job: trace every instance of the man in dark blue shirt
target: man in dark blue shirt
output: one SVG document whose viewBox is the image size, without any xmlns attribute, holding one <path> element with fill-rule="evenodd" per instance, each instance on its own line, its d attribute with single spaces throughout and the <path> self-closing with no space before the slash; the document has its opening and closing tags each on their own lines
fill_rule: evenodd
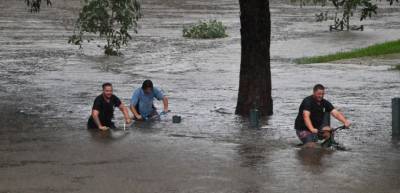
<svg viewBox="0 0 400 193">
<path fill-rule="evenodd" d="M 330 116 L 331 115 L 339 121 L 343 123 L 345 127 L 350 127 L 350 122 L 346 119 L 342 113 L 335 109 L 333 105 L 329 101 L 324 99 L 325 90 L 324 85 L 318 84 L 313 87 L 313 95 L 306 97 L 302 102 L 300 106 L 298 114 L 296 119 L 295 124 L 296 133 L 299 138 L 305 145 L 310 147 L 314 147 L 316 143 L 319 139 L 328 139 L 331 137 Z"/>
</svg>

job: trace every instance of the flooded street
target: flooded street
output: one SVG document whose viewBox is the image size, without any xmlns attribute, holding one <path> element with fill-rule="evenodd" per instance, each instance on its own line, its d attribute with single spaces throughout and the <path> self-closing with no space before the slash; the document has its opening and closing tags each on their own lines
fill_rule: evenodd
<svg viewBox="0 0 400 193">
<path fill-rule="evenodd" d="M 391 98 L 400 96 L 400 73 L 385 65 L 328 64 L 296 65 L 292 60 L 299 57 L 318 55 L 356 48 L 400 38 L 400 7 L 388 8 L 379 12 L 379 16 L 365 22 L 365 32 L 328 33 L 330 21 L 319 23 L 314 22 L 314 14 L 321 8 L 313 6 L 303 8 L 280 1 L 271 1 L 272 29 L 271 60 L 274 109 L 274 115 L 264 120 L 260 129 L 251 128 L 247 120 L 234 115 L 238 89 L 240 58 L 240 31 L 238 0 L 149 0 L 143 2 L 143 17 L 139 23 L 139 34 L 134 34 L 129 46 L 122 49 L 123 57 L 106 57 L 96 43 L 86 44 L 83 50 L 66 43 L 72 32 L 74 20 L 80 6 L 79 0 L 55 0 L 53 8 L 44 8 L 37 14 L 29 13 L 23 1 L 1 0 L 0 5 L 0 135 L 0 193 L 90 192 L 187 193 L 210 193 L 315 192 L 400 193 L 400 143 L 391 138 Z M 182 116 L 182 123 L 174 124 L 170 121 L 135 124 L 126 131 L 114 131 L 107 133 L 91 133 L 85 127 L 95 97 L 100 94 L 102 82 L 113 82 L 115 94 L 128 104 L 133 90 L 139 87 L 144 79 L 152 79 L 156 86 L 161 87 L 169 97 L 171 114 Z M 351 129 L 338 133 L 337 140 L 352 149 L 348 151 L 307 150 L 296 147 L 299 142 L 293 127 L 298 108 L 303 98 L 311 94 L 312 86 L 322 82 L 327 88 L 327 98 L 348 117 L 353 124 Z M 218 19 L 227 26 L 229 37 L 215 40 L 194 40 L 181 37 L 183 26 L 194 23 L 201 19 Z M 118 110 L 115 121 L 118 127 L 123 123 L 122 115 Z M 340 126 L 339 122 L 333 122 L 333 126 Z"/>
</svg>

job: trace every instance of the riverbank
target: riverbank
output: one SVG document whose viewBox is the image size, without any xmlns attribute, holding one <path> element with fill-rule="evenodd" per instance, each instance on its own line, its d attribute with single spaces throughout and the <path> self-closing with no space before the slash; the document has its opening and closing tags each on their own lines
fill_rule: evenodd
<svg viewBox="0 0 400 193">
<path fill-rule="evenodd" d="M 345 64 L 347 63 L 358 64 L 377 65 L 375 64 L 384 65 L 389 65 L 394 66 L 394 69 L 400 69 L 399 58 L 400 60 L 400 40 L 396 40 L 394 41 L 390 41 L 382 43 L 376 44 L 363 48 L 354 49 L 350 51 L 343 52 L 339 52 L 332 54 L 325 55 L 319 56 L 305 57 L 294 60 L 298 64 L 324 63 L 340 63 Z"/>
</svg>

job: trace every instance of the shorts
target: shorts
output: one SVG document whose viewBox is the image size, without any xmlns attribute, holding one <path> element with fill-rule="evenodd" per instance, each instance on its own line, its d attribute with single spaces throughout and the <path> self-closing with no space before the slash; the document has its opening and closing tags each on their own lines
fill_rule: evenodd
<svg viewBox="0 0 400 193">
<path fill-rule="evenodd" d="M 321 133 L 313 133 L 307 129 L 308 130 L 300 130 L 296 129 L 296 133 L 299 139 L 305 144 L 309 142 L 316 142 L 323 139 L 323 137 Z M 322 123 L 318 130 L 323 130 L 321 129 L 327 126 L 330 126 L 330 113 L 326 112 L 324 115 Z"/>
<path fill-rule="evenodd" d="M 321 137 L 320 133 L 312 133 L 311 131 L 307 130 L 296 130 L 296 133 L 298 137 L 302 142 L 304 144 L 311 142 L 318 142 L 318 140 L 322 139 L 322 135 Z"/>
</svg>

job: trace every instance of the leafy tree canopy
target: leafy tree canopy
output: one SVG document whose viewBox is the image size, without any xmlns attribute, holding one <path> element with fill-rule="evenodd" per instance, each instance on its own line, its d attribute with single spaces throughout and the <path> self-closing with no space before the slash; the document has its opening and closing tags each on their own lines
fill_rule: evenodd
<svg viewBox="0 0 400 193">
<path fill-rule="evenodd" d="M 104 49 L 106 55 L 120 55 L 119 50 L 123 45 L 127 45 L 128 41 L 132 39 L 129 30 L 131 29 L 137 34 L 137 22 L 141 16 L 141 8 L 139 2 L 136 0 L 85 0 L 85 3 L 80 13 L 75 26 L 74 35 L 70 36 L 69 43 L 81 46 L 85 38 L 88 42 L 94 39 L 88 36 L 86 38 L 84 34 L 98 34 L 99 38 L 107 40 Z"/>
</svg>

